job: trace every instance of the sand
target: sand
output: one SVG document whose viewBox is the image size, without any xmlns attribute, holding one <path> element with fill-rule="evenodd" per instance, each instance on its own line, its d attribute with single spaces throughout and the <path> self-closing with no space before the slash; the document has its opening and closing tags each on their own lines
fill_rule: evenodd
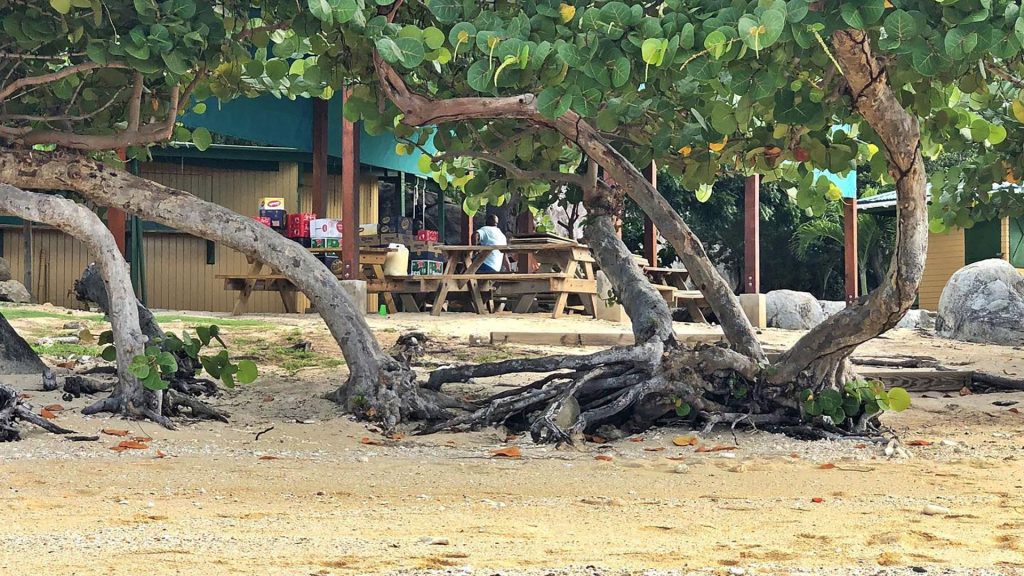
<svg viewBox="0 0 1024 576">
<path fill-rule="evenodd" d="M 87 398 L 65 402 L 55 393 L 40 392 L 34 378 L 18 380 L 36 405 L 63 404 L 57 422 L 101 440 L 76 443 L 29 429 L 23 442 L 0 444 L 0 500 L 7 525 L 0 533 L 0 574 L 110 575 L 331 574 L 881 574 L 1024 574 L 1024 415 L 993 401 L 1024 402 L 1024 393 L 916 396 L 911 410 L 884 419 L 908 446 L 912 459 L 886 459 L 881 446 L 850 441 L 801 442 L 774 434 L 717 430 L 699 442 L 701 446 L 738 445 L 734 450 L 704 453 L 672 444 L 673 437 L 693 433 L 683 429 L 658 429 L 603 445 L 589 444 L 571 449 L 532 445 L 526 438 L 509 439 L 499 430 L 386 440 L 319 397 L 345 378 L 343 366 L 284 372 L 267 367 L 256 383 L 225 392 L 214 404 L 232 413 L 232 423 L 185 422 L 175 431 L 118 418 L 81 416 Z M 385 344 L 413 326 L 433 335 L 428 365 L 553 351 L 542 347 L 469 347 L 466 337 L 495 330 L 622 330 L 621 326 L 575 318 L 556 322 L 542 316 L 489 318 L 453 314 L 441 319 L 399 315 L 370 319 Z M 1024 371 L 1019 350 L 951 342 L 902 330 L 865 347 L 860 353 L 914 353 L 1012 374 Z M 322 324 L 313 318 L 273 317 L 273 327 L 225 327 L 228 339 L 254 335 L 275 340 L 298 333 L 326 355 L 335 350 Z M 144 450 L 110 451 L 123 438 L 102 434 L 101 429 L 123 429 L 152 439 Z M 59 330 L 60 320 L 36 318 L 11 322 L 30 335 Z M 470 396 L 517 382 L 512 376 L 458 389 Z M 800 334 L 769 330 L 762 335 L 766 343 L 782 346 Z M 519 446 L 521 459 L 491 457 L 492 450 Z M 949 513 L 926 515 L 927 505 L 943 506 Z"/>
</svg>

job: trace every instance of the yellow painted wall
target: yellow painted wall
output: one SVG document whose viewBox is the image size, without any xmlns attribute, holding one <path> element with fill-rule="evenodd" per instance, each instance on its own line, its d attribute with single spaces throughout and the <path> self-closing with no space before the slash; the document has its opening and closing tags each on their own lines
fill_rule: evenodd
<svg viewBox="0 0 1024 576">
<path fill-rule="evenodd" d="M 91 260 L 91 256 L 81 242 L 59 231 L 47 228 L 42 228 L 37 225 L 33 229 L 32 285 L 29 289 L 37 303 L 49 303 L 70 308 L 79 307 L 70 292 L 74 283 Z M 3 256 L 11 266 L 13 278 L 21 282 L 24 276 L 25 264 L 22 229 L 20 227 L 0 229 L 4 237 L 4 251 Z"/>
<path fill-rule="evenodd" d="M 965 265 L 965 238 L 963 229 L 955 229 L 939 234 L 929 233 L 929 242 L 925 268 L 919 290 L 919 307 L 934 311 L 938 309 L 938 305 L 942 290 L 952 275 Z"/>
</svg>

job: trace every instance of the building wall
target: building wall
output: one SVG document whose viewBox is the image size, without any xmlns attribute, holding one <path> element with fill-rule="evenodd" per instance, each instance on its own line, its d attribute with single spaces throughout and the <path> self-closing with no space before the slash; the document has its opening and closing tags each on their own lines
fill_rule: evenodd
<svg viewBox="0 0 1024 576">
<path fill-rule="evenodd" d="M 934 311 L 938 309 L 938 304 L 942 290 L 952 275 L 965 265 L 965 252 L 964 231 L 960 229 L 955 229 L 939 234 L 929 233 L 929 242 L 925 268 L 919 290 L 919 307 L 925 309 Z"/>
<path fill-rule="evenodd" d="M 88 251 L 81 242 L 59 231 L 37 225 L 33 227 L 31 267 L 33 272 L 32 285 L 28 287 L 36 302 L 72 308 L 79 306 L 71 293 L 74 282 L 92 259 Z M 23 233 L 21 228 L 8 227 L 0 230 L 3 237 L 3 252 L 0 256 L 4 257 L 11 266 L 13 278 L 19 281 L 23 281 L 25 270 L 25 259 L 23 243 Z"/>
</svg>

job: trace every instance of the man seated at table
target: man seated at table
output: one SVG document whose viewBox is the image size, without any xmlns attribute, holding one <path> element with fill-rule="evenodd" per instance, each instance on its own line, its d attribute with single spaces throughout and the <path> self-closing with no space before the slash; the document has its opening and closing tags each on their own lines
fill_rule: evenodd
<svg viewBox="0 0 1024 576">
<path fill-rule="evenodd" d="M 499 218 L 495 214 L 491 214 L 486 217 L 486 226 L 479 228 L 474 235 L 474 244 L 484 246 L 502 246 L 507 245 L 507 239 L 503 232 L 498 228 Z M 504 264 L 507 263 L 507 258 L 500 250 L 492 250 L 478 270 L 479 273 L 500 273 Z"/>
</svg>

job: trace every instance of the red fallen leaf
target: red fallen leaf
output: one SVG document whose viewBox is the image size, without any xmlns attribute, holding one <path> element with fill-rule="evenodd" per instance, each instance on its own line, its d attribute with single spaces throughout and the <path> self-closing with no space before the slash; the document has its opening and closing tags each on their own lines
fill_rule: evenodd
<svg viewBox="0 0 1024 576">
<path fill-rule="evenodd" d="M 109 429 L 103 429 L 100 431 L 104 434 L 108 435 L 124 437 L 129 435 L 129 430 Z"/>
<path fill-rule="evenodd" d="M 46 410 L 48 410 L 52 412 L 60 412 L 65 410 L 65 409 L 62 405 L 58 404 L 52 404 L 42 407 Z"/>
<path fill-rule="evenodd" d="M 269 455 L 263 455 L 258 458 L 258 460 L 265 460 L 263 461 L 270 460 L 279 460 L 280 458 L 275 456 Z"/>
<path fill-rule="evenodd" d="M 642 437 L 632 437 L 628 439 L 630 442 L 639 443 L 643 442 L 646 440 Z"/>
<path fill-rule="evenodd" d="M 861 444 L 856 444 L 854 447 L 857 449 L 863 449 L 867 447 L 867 445 L 863 443 L 859 443 Z"/>
<path fill-rule="evenodd" d="M 683 436 L 677 436 L 673 438 L 673 444 L 676 446 L 695 446 L 699 444 L 699 440 L 696 436 L 690 435 Z"/>
<path fill-rule="evenodd" d="M 401 440 L 405 438 L 405 434 L 403 433 L 392 433 L 387 436 L 388 439 L 392 440 L 397 441 Z"/>
<path fill-rule="evenodd" d="M 143 443 L 147 442 L 151 442 L 153 440 L 151 437 L 139 436 L 133 436 L 130 440 Z"/>
<path fill-rule="evenodd" d="M 823 469 L 827 470 L 836 468 L 836 465 L 832 463 L 824 463 L 819 466 L 819 469 Z"/>
<path fill-rule="evenodd" d="M 595 456 L 595 460 L 604 461 L 613 461 L 613 457 L 608 455 L 602 455 L 604 454 Z"/>
<path fill-rule="evenodd" d="M 1015 408 L 1010 408 L 1008 411 L 1012 413 L 1019 414 L 1020 414 L 1020 410 L 1018 408 L 1014 407 Z"/>
<path fill-rule="evenodd" d="M 57 415 L 53 412 L 45 408 L 42 408 L 39 415 L 46 419 L 55 419 Z"/>
<path fill-rule="evenodd" d="M 360 441 L 362 444 L 367 445 L 382 445 L 382 443 L 369 437 L 362 437 Z"/>
<path fill-rule="evenodd" d="M 823 503 L 824 501 L 824 499 L 819 497 L 815 497 L 811 499 L 812 504 L 813 503 Z"/>
<path fill-rule="evenodd" d="M 736 450 L 738 448 L 735 446 L 722 445 L 718 445 L 713 447 L 701 446 L 696 449 L 696 452 L 701 453 L 713 452 L 728 451 Z"/>
<path fill-rule="evenodd" d="M 909 446 L 928 446 L 932 444 L 932 442 L 925 440 L 912 440 L 907 442 L 908 447 Z"/>
<path fill-rule="evenodd" d="M 965 386 L 961 388 L 959 392 L 960 396 L 965 396 L 972 395 L 973 393 L 970 388 L 969 388 Z"/>
<path fill-rule="evenodd" d="M 125 441 L 121 441 L 118 445 L 118 447 L 126 449 L 148 449 L 149 447 L 147 444 L 133 440 L 127 440 Z"/>
<path fill-rule="evenodd" d="M 114 446 L 109 449 L 116 452 L 122 452 L 128 449 L 126 447 L 118 446 Z"/>
<path fill-rule="evenodd" d="M 798 459 L 802 456 L 796 453 L 792 453 L 788 456 L 791 458 Z"/>
<path fill-rule="evenodd" d="M 521 457 L 521 448 L 513 446 L 494 450 L 491 453 L 492 457 L 518 458 Z"/>
<path fill-rule="evenodd" d="M 167 457 L 166 453 L 160 450 L 157 450 L 156 455 L 153 457 L 158 459 Z"/>
<path fill-rule="evenodd" d="M 63 368 L 67 369 L 71 369 L 75 368 L 75 362 L 65 362 L 61 363 L 58 363 L 57 366 Z"/>
<path fill-rule="evenodd" d="M 585 436 L 585 439 L 590 442 L 600 444 L 604 444 L 608 441 L 603 437 L 595 435 Z"/>
<path fill-rule="evenodd" d="M 653 452 L 660 452 L 665 450 L 665 448 L 663 447 L 646 447 L 645 446 L 644 451 Z"/>
</svg>

